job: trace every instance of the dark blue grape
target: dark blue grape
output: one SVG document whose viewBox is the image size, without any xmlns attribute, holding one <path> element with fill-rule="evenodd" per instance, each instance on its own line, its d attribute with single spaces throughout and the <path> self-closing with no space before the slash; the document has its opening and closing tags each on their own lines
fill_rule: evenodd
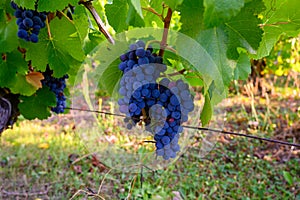
<svg viewBox="0 0 300 200">
<path fill-rule="evenodd" d="M 123 54 L 120 56 L 120 60 L 123 62 L 127 60 L 128 59 L 127 54 Z"/>
<path fill-rule="evenodd" d="M 161 142 L 165 145 L 166 145 L 170 144 L 170 140 L 171 141 L 169 137 L 168 136 L 164 136 L 163 138 L 162 136 Z"/>
<path fill-rule="evenodd" d="M 133 51 L 137 49 L 139 47 L 135 44 L 131 44 L 129 47 L 130 50 Z"/>
<path fill-rule="evenodd" d="M 43 13 L 39 13 L 39 15 L 42 21 L 45 21 L 47 17 L 47 15 Z"/>
<path fill-rule="evenodd" d="M 14 14 L 16 18 L 22 18 L 22 12 L 23 14 L 22 10 L 18 9 L 17 9 Z"/>
<path fill-rule="evenodd" d="M 20 29 L 17 34 L 19 35 L 17 36 L 23 39 L 26 38 L 28 34 L 26 30 Z"/>
<path fill-rule="evenodd" d="M 38 36 L 36 34 L 32 33 L 30 36 L 30 41 L 34 42 L 32 43 L 37 43 L 38 41 Z"/>
<path fill-rule="evenodd" d="M 130 59 L 127 63 L 127 67 L 132 69 L 135 64 L 136 64 L 135 61 L 131 60 Z"/>
<path fill-rule="evenodd" d="M 159 141 L 156 141 L 156 148 L 158 149 L 162 149 L 164 145 Z"/>
<path fill-rule="evenodd" d="M 178 100 L 177 96 L 176 95 L 172 95 L 170 98 L 170 103 L 175 106 L 179 105 L 180 103 Z"/>
<path fill-rule="evenodd" d="M 138 63 L 140 65 L 150 64 L 149 63 L 149 59 L 146 57 L 141 57 L 143 58 L 139 58 Z"/>
<path fill-rule="evenodd" d="M 150 44 L 147 49 L 149 51 L 152 53 L 153 52 L 153 48 Z"/>
<path fill-rule="evenodd" d="M 181 113 L 177 111 L 174 112 L 173 111 L 171 117 L 175 119 L 180 119 L 181 117 Z"/>
<path fill-rule="evenodd" d="M 40 31 L 40 27 L 41 28 L 39 25 L 35 25 L 33 28 L 32 33 L 38 35 Z"/>
<path fill-rule="evenodd" d="M 31 28 L 33 26 L 33 22 L 32 19 L 28 18 L 25 18 L 23 21 L 24 26 L 28 28 Z"/>
<path fill-rule="evenodd" d="M 148 65 L 150 66 L 146 67 L 144 71 L 145 71 L 145 74 L 153 74 L 155 70 L 155 69 L 153 65 Z"/>
<path fill-rule="evenodd" d="M 32 18 L 33 16 L 33 12 L 30 10 L 25 10 L 22 14 L 23 18 Z"/>
<path fill-rule="evenodd" d="M 156 57 L 155 58 L 155 63 L 157 63 L 162 64 L 163 62 L 163 61 L 162 57 L 158 56 Z"/>
<path fill-rule="evenodd" d="M 122 71 L 124 71 L 127 66 L 127 61 L 125 61 L 119 64 L 119 69 Z"/>
<path fill-rule="evenodd" d="M 16 22 L 17 25 L 21 25 L 19 24 L 23 23 L 23 19 L 22 18 L 18 18 Z"/>
<path fill-rule="evenodd" d="M 158 89 L 154 89 L 152 92 L 152 97 L 154 98 L 158 98 L 160 95 L 160 93 Z"/>
<path fill-rule="evenodd" d="M 129 111 L 133 113 L 137 111 L 137 107 L 138 108 L 136 104 L 132 103 L 131 103 L 128 108 L 129 108 Z"/>
<path fill-rule="evenodd" d="M 11 6 L 13 9 L 17 9 L 18 8 L 17 4 L 12 1 L 11 2 Z"/>
<path fill-rule="evenodd" d="M 40 17 L 36 16 L 35 15 L 32 19 L 32 20 L 34 24 L 35 25 L 39 25 L 41 27 L 43 22 L 42 21 Z"/>
<path fill-rule="evenodd" d="M 140 47 L 136 49 L 136 56 L 141 57 L 145 57 L 146 56 L 146 52 L 144 48 L 142 47 Z"/>
<path fill-rule="evenodd" d="M 140 40 L 136 42 L 136 44 L 138 47 L 145 48 L 145 43 L 141 40 Z"/>
</svg>

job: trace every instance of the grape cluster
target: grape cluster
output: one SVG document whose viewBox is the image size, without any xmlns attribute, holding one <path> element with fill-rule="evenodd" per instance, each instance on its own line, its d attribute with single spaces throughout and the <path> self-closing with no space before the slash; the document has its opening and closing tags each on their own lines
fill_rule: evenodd
<svg viewBox="0 0 300 200">
<path fill-rule="evenodd" d="M 11 4 L 12 8 L 16 10 L 14 14 L 17 19 L 16 24 L 17 22 L 18 28 L 18 34 L 17 32 L 18 37 L 27 41 L 32 41 L 30 42 L 37 43 L 38 41 L 38 36 L 41 28 L 45 27 L 46 13 L 44 12 L 41 13 L 36 11 L 23 8 L 19 7 L 12 0 Z"/>
<path fill-rule="evenodd" d="M 129 129 L 143 122 L 145 125 L 145 129 L 154 135 L 157 156 L 161 156 L 166 160 L 176 157 L 176 153 L 181 149 L 178 143 L 179 135 L 183 130 L 181 123 L 188 121 L 188 113 L 194 109 L 193 98 L 190 93 L 188 85 L 181 80 L 171 81 L 167 78 L 163 78 L 158 82 L 161 73 L 166 71 L 167 67 L 162 63 L 162 58 L 153 53 L 153 49 L 151 47 L 145 50 L 145 45 L 142 41 L 138 41 L 137 43 L 130 45 L 130 51 L 120 56 L 121 63 L 118 68 L 124 72 L 120 85 L 119 94 L 124 97 L 118 100 L 119 110 L 127 116 L 124 121 L 127 123 L 127 128 Z"/>
<path fill-rule="evenodd" d="M 52 76 L 52 72 L 49 70 L 45 70 L 47 71 L 43 73 L 44 77 L 44 80 L 42 80 L 42 84 L 49 87 L 52 92 L 56 95 L 56 102 L 57 102 L 56 106 L 51 108 L 52 111 L 58 114 L 61 113 L 63 113 L 65 108 L 66 108 L 66 98 L 64 94 L 64 90 L 66 87 L 66 80 L 68 77 L 68 75 L 64 75 L 63 77 L 59 78 L 55 78 Z"/>
</svg>

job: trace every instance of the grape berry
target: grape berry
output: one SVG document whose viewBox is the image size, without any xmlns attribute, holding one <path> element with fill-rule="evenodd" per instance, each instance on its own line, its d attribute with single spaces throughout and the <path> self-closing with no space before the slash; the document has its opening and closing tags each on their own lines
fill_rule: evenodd
<svg viewBox="0 0 300 200">
<path fill-rule="evenodd" d="M 153 53 L 153 48 L 150 47 L 145 50 L 145 44 L 142 40 L 136 43 L 129 46 L 130 50 L 126 53 L 120 56 L 121 63 L 119 65 L 119 69 L 124 73 L 122 78 L 120 81 L 120 86 L 119 93 L 124 97 L 119 99 L 118 103 L 120 112 L 126 114 L 125 122 L 127 125 L 127 129 L 131 129 L 134 126 L 144 123 L 146 130 L 154 135 L 157 156 L 161 156 L 166 160 L 176 157 L 176 153 L 181 149 L 178 143 L 179 135 L 183 130 L 181 123 L 188 121 L 188 113 L 194 109 L 193 98 L 189 91 L 188 85 L 181 80 L 171 81 L 167 78 L 163 78 L 158 82 L 161 73 L 165 72 L 168 68 L 163 63 L 162 58 Z"/>
<path fill-rule="evenodd" d="M 52 72 L 48 69 L 43 74 L 44 76 L 44 80 L 42 80 L 42 84 L 45 86 L 48 86 L 52 92 L 56 95 L 56 99 L 57 103 L 56 107 L 52 107 L 51 110 L 56 113 L 59 114 L 59 113 L 63 113 L 65 108 L 66 108 L 66 98 L 64 94 L 64 90 L 66 87 L 66 80 L 68 77 L 68 75 L 64 75 L 63 77 L 59 78 L 55 78 L 52 76 Z"/>
<path fill-rule="evenodd" d="M 19 7 L 12 1 L 11 3 L 11 7 L 16 10 L 15 11 L 15 16 L 17 19 L 16 23 L 17 23 L 19 29 L 17 34 L 19 38 L 36 43 L 38 42 L 38 37 L 40 30 L 40 29 L 45 27 L 46 13 L 43 13 L 45 12 L 40 13 L 36 11 L 23 8 Z"/>
</svg>

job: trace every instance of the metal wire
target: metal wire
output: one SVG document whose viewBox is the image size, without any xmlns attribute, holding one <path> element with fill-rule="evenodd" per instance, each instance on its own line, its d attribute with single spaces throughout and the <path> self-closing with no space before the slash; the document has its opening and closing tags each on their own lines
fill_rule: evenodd
<svg viewBox="0 0 300 200">
<path fill-rule="evenodd" d="M 240 133 L 227 131 L 214 129 L 202 127 L 189 126 L 185 125 L 184 124 L 183 128 L 192 129 L 202 131 L 209 131 L 223 134 L 239 136 L 240 137 L 244 137 L 268 142 L 275 143 L 282 145 L 291 146 L 300 148 L 300 144 L 295 143 L 291 143 L 279 140 L 270 139 L 257 136 L 244 134 Z M 73 110 L 87 112 L 97 113 L 102 114 L 115 116 L 120 117 L 126 117 L 125 115 L 112 113 L 103 111 L 92 110 L 86 109 L 74 108 L 68 107 L 64 109 Z"/>
</svg>

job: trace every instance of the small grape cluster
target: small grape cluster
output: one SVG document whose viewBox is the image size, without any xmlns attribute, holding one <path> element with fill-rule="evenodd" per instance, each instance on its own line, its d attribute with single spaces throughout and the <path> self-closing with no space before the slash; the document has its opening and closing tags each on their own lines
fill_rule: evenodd
<svg viewBox="0 0 300 200">
<path fill-rule="evenodd" d="M 156 146 L 156 155 L 161 156 L 166 160 L 176 157 L 176 153 L 181 149 L 178 143 L 179 135 L 183 130 L 181 123 L 188 121 L 188 113 L 194 109 L 193 98 L 190 93 L 188 85 L 181 80 L 171 81 L 167 78 L 163 78 L 157 83 L 161 73 L 166 71 L 167 67 L 162 63 L 162 58 L 153 53 L 153 49 L 151 47 L 146 50 L 144 42 L 138 41 L 137 43 L 130 45 L 130 51 L 120 56 L 121 63 L 118 68 L 124 72 L 124 73 L 120 83 L 119 93 L 124 97 L 118 100 L 119 110 L 127 116 L 124 121 L 127 123 L 127 128 L 130 129 L 138 124 L 144 122 L 146 130 L 153 134 Z"/>
<path fill-rule="evenodd" d="M 44 80 L 42 80 L 42 84 L 49 87 L 52 92 L 56 95 L 56 102 L 57 102 L 56 106 L 51 108 L 52 111 L 58 114 L 61 113 L 63 113 L 65 108 L 66 108 L 66 98 L 64 94 L 64 90 L 66 87 L 66 80 L 68 77 L 68 75 L 64 75 L 64 76 L 60 78 L 56 78 L 52 76 L 52 72 L 51 71 L 47 69 L 46 72 L 43 73 L 44 77 Z"/>
<path fill-rule="evenodd" d="M 12 1 L 11 4 L 12 8 L 16 10 L 14 14 L 17 19 L 16 24 L 17 22 L 18 28 L 18 34 L 17 32 L 18 37 L 27 41 L 32 41 L 30 42 L 37 43 L 38 41 L 38 37 L 40 30 L 40 29 L 45 27 L 46 14 L 45 12 L 41 12 L 41 13 L 34 10 L 25 9 L 25 8 L 18 7 L 18 5 Z"/>
</svg>

